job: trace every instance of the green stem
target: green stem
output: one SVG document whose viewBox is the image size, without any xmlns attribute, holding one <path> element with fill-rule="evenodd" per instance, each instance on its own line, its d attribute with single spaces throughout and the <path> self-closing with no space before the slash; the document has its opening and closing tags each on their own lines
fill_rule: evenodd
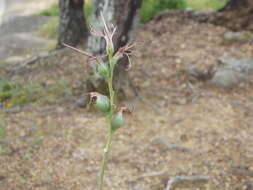
<svg viewBox="0 0 253 190">
<path fill-rule="evenodd" d="M 99 190 L 102 190 L 103 189 L 104 177 L 105 169 L 107 164 L 109 153 L 110 148 L 112 140 L 112 134 L 110 129 L 108 136 L 105 149 L 104 150 L 103 158 L 102 163 L 100 168 L 99 177 Z"/>
<path fill-rule="evenodd" d="M 113 118 L 114 108 L 114 99 L 113 80 L 113 74 L 114 66 L 112 63 L 112 53 L 110 54 L 109 52 L 108 58 L 109 56 L 109 60 L 110 76 L 108 80 L 107 80 L 109 92 L 110 100 L 110 111 L 107 117 L 108 121 L 108 135 L 107 140 L 104 151 L 103 155 L 103 159 L 101 165 L 99 175 L 99 183 L 98 181 L 99 186 L 99 190 L 102 190 L 103 188 L 104 179 L 104 175 L 108 160 L 109 152 L 112 143 L 113 131 L 112 133 L 111 123 Z"/>
</svg>

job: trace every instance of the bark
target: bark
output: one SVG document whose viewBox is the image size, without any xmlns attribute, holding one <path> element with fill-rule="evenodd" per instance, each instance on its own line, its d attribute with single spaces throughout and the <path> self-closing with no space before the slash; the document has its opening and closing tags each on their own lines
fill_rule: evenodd
<svg viewBox="0 0 253 190">
<path fill-rule="evenodd" d="M 253 31 L 253 21 L 252 23 L 253 17 L 253 1 L 251 0 L 231 0 L 223 7 L 225 8 L 220 9 L 218 13 L 215 17 L 215 18 L 210 21 L 215 24 L 224 26 L 231 29 L 235 31 L 244 30 L 246 30 Z"/>
<path fill-rule="evenodd" d="M 249 0 L 229 0 L 225 6 L 223 7 L 225 8 L 220 9 L 220 11 L 224 11 L 238 9 L 238 8 L 247 6 L 250 2 Z"/>
<path fill-rule="evenodd" d="M 96 9 L 93 16 L 91 25 L 98 30 L 102 30 L 103 26 L 101 21 L 100 12 L 103 14 L 107 23 L 112 23 L 117 26 L 117 33 L 114 38 L 115 50 L 123 46 L 128 42 L 133 39 L 132 32 L 135 27 L 138 20 L 138 9 L 140 8 L 142 0 L 96 0 L 95 3 Z M 126 69 L 128 62 L 126 58 L 123 58 L 120 62 L 115 69 L 114 80 L 115 88 L 119 96 L 132 96 L 132 92 L 131 87 Z M 101 77 L 99 77 L 95 70 L 96 68 L 92 67 L 90 70 L 90 78 L 88 82 L 88 91 L 104 91 L 106 88 L 105 83 Z M 90 36 L 88 40 L 88 48 L 90 53 L 91 51 L 93 55 L 101 55 L 105 54 L 105 42 L 103 39 L 92 36 Z"/>
<path fill-rule="evenodd" d="M 82 42 L 87 38 L 88 32 L 83 12 L 84 2 L 83 0 L 59 0 L 60 16 L 59 25 L 59 29 L 58 34 L 59 32 L 58 41 L 58 45 L 57 45 L 59 48 L 62 47 L 62 43 L 64 43 L 68 44 L 72 46 L 76 46 Z"/>
</svg>

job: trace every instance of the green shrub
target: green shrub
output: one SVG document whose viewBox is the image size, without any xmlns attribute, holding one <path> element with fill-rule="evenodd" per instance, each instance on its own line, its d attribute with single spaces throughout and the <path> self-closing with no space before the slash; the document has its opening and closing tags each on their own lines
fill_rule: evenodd
<svg viewBox="0 0 253 190">
<path fill-rule="evenodd" d="M 47 16 L 58 16 L 60 12 L 57 4 L 56 4 L 51 7 L 47 9 L 43 10 L 42 11 L 38 13 L 38 15 Z"/>
<path fill-rule="evenodd" d="M 9 92 L 5 92 L 1 91 L 0 94 L 0 102 L 4 102 L 6 100 L 11 98 L 11 93 Z"/>
<path fill-rule="evenodd" d="M 0 102 L 3 102 L 8 99 L 11 98 L 11 93 L 9 91 L 11 90 L 11 86 L 10 83 L 9 83 L 5 80 L 0 80 Z"/>
<path fill-rule="evenodd" d="M 148 22 L 153 17 L 158 13 L 164 10 L 171 9 L 183 9 L 187 7 L 187 4 L 185 0 L 143 0 L 143 3 L 140 12 L 141 22 L 144 23 Z"/>
<path fill-rule="evenodd" d="M 54 102 L 60 98 L 58 97 L 71 96 L 72 94 L 72 90 L 69 86 L 68 82 L 63 80 L 56 81 L 52 84 L 45 87 L 37 83 L 29 83 L 23 84 L 16 82 L 13 81 L 11 82 L 0 80 L 0 103 L 6 107 L 11 107 L 24 104 L 27 103 L 40 101 L 38 102 Z"/>
<path fill-rule="evenodd" d="M 187 0 L 187 4 L 189 8 L 196 9 L 211 9 L 216 10 L 221 8 L 226 4 L 227 0 Z"/>
<path fill-rule="evenodd" d="M 10 90 L 11 89 L 11 85 L 8 81 L 4 80 L 0 80 L 0 91 L 1 91 L 5 92 Z"/>
<path fill-rule="evenodd" d="M 14 106 L 22 104 L 29 102 L 35 101 L 36 99 L 37 94 L 39 94 L 41 90 L 41 88 L 37 85 L 32 84 L 22 85 L 17 83 L 11 82 L 13 83 L 8 82 L 8 83 L 6 82 L 5 88 L 6 89 L 0 88 L 0 102 L 5 102 L 8 108 L 9 107 Z M 0 83 L 1 85 L 1 80 Z M 6 88 L 7 87 L 8 85 L 8 88 Z"/>
<path fill-rule="evenodd" d="M 8 147 L 3 147 L 5 146 L 0 145 L 0 156 L 3 156 L 8 154 L 12 152 L 11 151 Z"/>
<path fill-rule="evenodd" d="M 158 6 L 159 10 L 170 9 L 182 9 L 186 8 L 186 1 L 184 0 L 160 0 L 157 2 L 159 2 Z"/>
</svg>

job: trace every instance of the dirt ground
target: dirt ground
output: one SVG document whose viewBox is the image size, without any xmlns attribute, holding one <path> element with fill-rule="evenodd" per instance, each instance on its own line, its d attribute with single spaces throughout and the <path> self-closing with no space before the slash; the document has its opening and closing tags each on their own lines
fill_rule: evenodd
<svg viewBox="0 0 253 190">
<path fill-rule="evenodd" d="M 193 68 L 205 69 L 214 64 L 219 56 L 238 58 L 252 57 L 253 47 L 249 42 L 224 44 L 222 36 L 227 29 L 209 24 L 201 24 L 175 16 L 152 22 L 139 28 L 135 39 L 137 44 L 132 68 L 129 72 L 134 86 L 138 91 L 139 97 L 126 103 L 134 104 L 135 108 L 134 113 L 128 117 L 124 127 L 117 132 L 114 139 L 105 180 L 105 189 L 116 190 L 164 190 L 168 180 L 175 176 L 207 175 L 209 179 L 206 184 L 196 183 L 183 186 L 177 189 L 192 190 L 202 189 L 211 190 L 253 190 L 253 96 L 252 84 L 245 85 L 231 91 L 226 91 L 208 85 L 202 82 L 189 80 L 185 70 Z M 106 126 L 104 117 L 86 109 L 74 106 L 74 99 L 79 97 L 81 92 L 75 97 L 63 97 L 54 104 L 28 104 L 20 110 L 8 111 L 4 109 L 0 111 L 6 130 L 6 136 L 1 138 L 1 145 L 10 148 L 10 153 L 0 156 L 0 190 L 92 190 L 96 189 L 97 176 L 103 147 L 106 139 Z M 75 53 L 69 52 L 62 56 L 52 58 L 50 64 L 35 64 L 13 77 L 27 81 L 38 81 L 46 84 L 61 78 L 69 81 L 71 86 L 82 90 L 86 76 L 86 60 Z"/>
</svg>

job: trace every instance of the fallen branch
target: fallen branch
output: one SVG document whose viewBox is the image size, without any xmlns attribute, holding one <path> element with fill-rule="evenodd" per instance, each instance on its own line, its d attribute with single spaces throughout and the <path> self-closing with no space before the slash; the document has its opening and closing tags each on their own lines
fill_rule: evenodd
<svg viewBox="0 0 253 190">
<path fill-rule="evenodd" d="M 233 171 L 231 172 L 238 175 L 245 176 L 253 177 L 253 171 L 247 170 L 249 169 L 239 168 L 234 167 L 230 169 Z"/>
<path fill-rule="evenodd" d="M 152 177 L 161 176 L 166 174 L 166 171 L 160 171 L 156 172 L 146 173 L 137 177 L 133 179 L 129 180 L 129 183 L 133 182 L 140 179 L 148 177 Z"/>
<path fill-rule="evenodd" d="M 176 150 L 184 152 L 190 152 L 190 149 L 187 148 L 182 146 L 171 143 L 162 138 L 157 138 L 153 140 L 153 143 L 159 145 L 163 146 L 161 148 L 162 151 L 169 150 Z"/>
<path fill-rule="evenodd" d="M 66 51 L 66 49 L 56 49 L 56 50 L 44 52 L 39 53 L 39 54 L 28 59 L 20 62 L 15 65 L 17 66 L 11 67 L 13 68 L 7 70 L 9 73 L 14 74 L 18 73 L 21 70 L 26 67 L 34 64 L 38 61 L 42 59 L 48 58 L 49 57 L 54 56 L 60 53 L 62 53 Z"/>
<path fill-rule="evenodd" d="M 195 175 L 193 176 L 176 176 L 171 178 L 167 183 L 166 190 L 172 190 L 173 188 L 174 187 L 180 183 L 184 183 L 182 184 L 189 183 L 207 183 L 207 182 L 209 178 L 208 176 L 202 175 Z"/>
</svg>

